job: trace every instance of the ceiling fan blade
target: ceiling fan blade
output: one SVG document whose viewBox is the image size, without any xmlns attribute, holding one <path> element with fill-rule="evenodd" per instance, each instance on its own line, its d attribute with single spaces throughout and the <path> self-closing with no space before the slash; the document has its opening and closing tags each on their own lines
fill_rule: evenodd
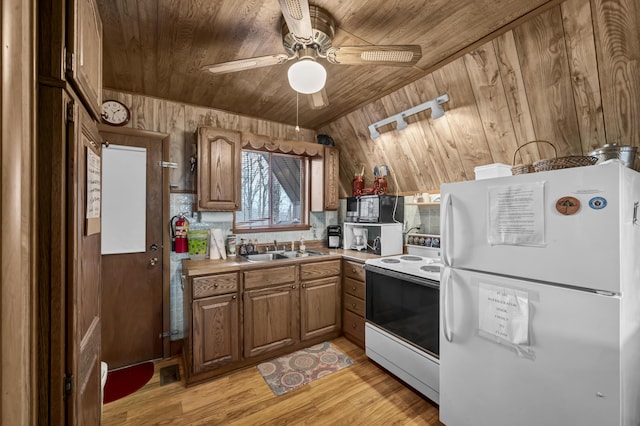
<svg viewBox="0 0 640 426">
<path fill-rule="evenodd" d="M 372 45 L 370 46 L 352 46 L 332 47 L 327 50 L 326 59 L 330 62 L 335 64 L 356 65 L 379 65 L 402 66 L 410 66 L 415 65 L 422 56 L 421 47 L 418 45 Z"/>
<path fill-rule="evenodd" d="M 281 64 L 293 58 L 285 54 L 274 54 L 265 56 L 243 59 L 208 65 L 201 67 L 201 70 L 210 72 L 216 74 L 224 74 L 273 65 Z"/>
<path fill-rule="evenodd" d="M 310 109 L 320 109 L 325 107 L 329 105 L 329 101 L 325 90 L 324 88 L 317 92 L 310 94 L 306 95 Z"/>
<path fill-rule="evenodd" d="M 301 43 L 308 45 L 313 41 L 313 29 L 310 15 L 309 0 L 279 0 L 282 13 L 288 28 L 294 38 Z"/>
</svg>

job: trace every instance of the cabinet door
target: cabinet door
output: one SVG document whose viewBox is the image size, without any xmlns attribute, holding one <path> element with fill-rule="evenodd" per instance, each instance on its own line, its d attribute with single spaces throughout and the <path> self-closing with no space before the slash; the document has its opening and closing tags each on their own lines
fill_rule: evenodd
<svg viewBox="0 0 640 426">
<path fill-rule="evenodd" d="M 339 202 L 339 152 L 336 148 L 330 147 L 324 147 L 323 158 L 314 158 L 311 162 L 311 211 L 337 210 Z"/>
<path fill-rule="evenodd" d="M 193 302 L 193 372 L 197 373 L 239 360 L 239 323 L 237 295 L 234 293 L 197 300 Z"/>
<path fill-rule="evenodd" d="M 95 119 L 100 119 L 102 99 L 102 51 L 103 39 L 101 18 L 95 0 L 73 0 L 70 5 L 69 12 L 69 41 L 67 47 L 66 70 L 68 77 L 76 88 L 87 107 Z"/>
<path fill-rule="evenodd" d="M 301 285 L 301 322 L 302 340 L 305 340 L 335 331 L 340 329 L 341 318 L 340 295 L 340 278 L 334 277 L 311 281 L 304 281 Z"/>
<path fill-rule="evenodd" d="M 325 147 L 324 168 L 325 168 L 324 177 L 324 210 L 338 210 L 339 200 L 339 153 L 338 149 L 331 147 Z"/>
<path fill-rule="evenodd" d="M 241 175 L 241 133 L 217 128 L 202 127 L 198 129 L 197 139 L 198 165 L 197 169 L 198 179 L 198 186 L 197 190 L 198 200 L 197 209 L 203 211 L 230 211 L 241 210 L 241 189 L 240 185 Z"/>
<path fill-rule="evenodd" d="M 300 328 L 299 319 L 299 291 L 295 283 L 258 290 L 245 291 L 243 296 L 244 306 L 244 356 L 249 357 L 258 355 L 276 349 L 294 344 L 299 341 Z"/>
</svg>

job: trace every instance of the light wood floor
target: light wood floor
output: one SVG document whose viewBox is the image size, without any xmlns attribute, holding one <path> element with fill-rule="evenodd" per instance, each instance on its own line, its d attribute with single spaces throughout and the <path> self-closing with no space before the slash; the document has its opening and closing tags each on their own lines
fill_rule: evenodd
<svg viewBox="0 0 640 426">
<path fill-rule="evenodd" d="M 103 425 L 262 425 L 267 424 L 350 425 L 440 425 L 437 406 L 405 386 L 376 365 L 369 361 L 362 350 L 341 336 L 331 342 L 354 361 L 353 365 L 319 379 L 281 396 L 274 395 L 256 368 L 251 367 L 205 383 L 186 388 L 183 381 L 160 386 L 159 368 L 179 362 L 181 378 L 184 377 L 180 357 L 173 358 L 156 362 L 154 375 L 149 383 L 132 395 L 104 405 Z"/>
</svg>

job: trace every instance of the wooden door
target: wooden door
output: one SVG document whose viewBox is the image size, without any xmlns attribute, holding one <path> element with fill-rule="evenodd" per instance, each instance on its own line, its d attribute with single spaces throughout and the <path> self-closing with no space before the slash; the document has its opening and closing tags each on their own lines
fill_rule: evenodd
<svg viewBox="0 0 640 426">
<path fill-rule="evenodd" d="M 339 276 L 310 281 L 303 281 L 301 284 L 301 334 L 302 340 L 306 340 L 315 337 L 333 332 L 341 328 L 340 319 L 341 314 L 340 297 L 340 276 Z"/>
<path fill-rule="evenodd" d="M 245 291 L 243 296 L 244 308 L 244 356 L 249 357 L 259 355 L 263 353 L 294 344 L 299 341 L 299 292 L 296 284 L 292 283 L 259 290 Z"/>
<path fill-rule="evenodd" d="M 101 266 L 100 243 L 99 221 L 94 217 L 87 218 L 87 195 L 100 191 L 100 181 L 92 174 L 87 172 L 88 164 L 93 162 L 87 158 L 94 156 L 100 157 L 101 151 L 100 136 L 94 123 L 84 109 L 76 103 L 72 109 L 68 177 L 68 227 L 69 237 L 67 258 L 69 267 L 67 302 L 67 322 L 69 329 L 67 335 L 67 362 L 66 377 L 68 424 L 91 425 L 100 424 L 101 376 L 101 329 L 102 325 L 100 300 L 101 296 L 100 273 Z M 99 171 L 99 162 L 93 169 Z"/>
<path fill-rule="evenodd" d="M 109 364 L 109 370 L 163 357 L 163 340 L 162 335 L 164 330 L 163 311 L 164 294 L 163 285 L 163 240 L 164 218 L 162 168 L 159 163 L 163 157 L 162 142 L 158 138 L 142 135 L 122 134 L 102 130 L 102 136 L 111 145 L 142 148 L 146 149 L 146 202 L 144 247 L 141 252 L 102 255 L 102 271 L 103 293 L 102 302 L 103 324 L 102 340 L 103 360 Z M 126 204 L 118 208 L 127 209 Z M 121 225 L 127 227 L 126 222 Z"/>
</svg>

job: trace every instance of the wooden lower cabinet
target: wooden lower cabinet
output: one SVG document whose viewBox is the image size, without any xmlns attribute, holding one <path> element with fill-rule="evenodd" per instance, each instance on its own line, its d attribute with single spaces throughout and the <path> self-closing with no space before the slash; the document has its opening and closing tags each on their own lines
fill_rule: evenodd
<svg viewBox="0 0 640 426">
<path fill-rule="evenodd" d="M 199 373 L 209 369 L 234 362 L 240 360 L 239 343 L 239 317 L 238 300 L 236 294 L 226 294 L 219 296 L 215 296 L 197 300 L 193 302 L 193 373 Z"/>
<path fill-rule="evenodd" d="M 300 296 L 301 304 L 301 340 L 307 340 L 325 334 L 333 332 L 341 329 L 340 319 L 341 315 L 340 302 L 340 276 L 310 281 L 306 281 L 301 284 L 301 292 Z"/>
<path fill-rule="evenodd" d="M 245 291 L 243 296 L 244 308 L 244 357 L 251 357 L 297 343 L 299 339 L 299 289 L 295 283 L 291 283 L 262 289 Z"/>
<path fill-rule="evenodd" d="M 185 334 L 183 350 L 185 363 L 186 386 L 196 383 L 278 356 L 337 337 L 341 334 L 342 320 L 341 259 L 262 267 L 223 273 L 189 277 L 189 269 L 183 265 L 184 279 L 184 314 Z"/>
<path fill-rule="evenodd" d="M 342 271 L 343 271 L 342 278 L 343 333 L 347 338 L 364 349 L 364 344 L 365 332 L 364 328 L 365 320 L 365 309 L 366 305 L 365 298 L 365 294 L 366 290 L 364 264 L 359 262 L 343 260 Z"/>
</svg>

